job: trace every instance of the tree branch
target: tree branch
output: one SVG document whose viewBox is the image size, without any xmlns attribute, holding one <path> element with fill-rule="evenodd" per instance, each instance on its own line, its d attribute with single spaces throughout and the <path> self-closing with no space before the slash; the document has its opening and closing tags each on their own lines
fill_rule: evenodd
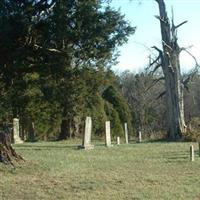
<svg viewBox="0 0 200 200">
<path fill-rule="evenodd" d="M 184 87 L 188 90 L 189 90 L 187 85 L 189 82 L 189 81 L 193 79 L 195 75 L 198 71 L 198 70 L 196 67 L 187 77 L 184 81 L 183 79 L 183 83 L 182 81 Z"/>
<path fill-rule="evenodd" d="M 200 66 L 197 61 L 194 55 L 191 53 L 185 48 L 181 48 L 180 51 L 184 51 L 192 57 L 195 62 L 196 66 L 196 67 L 200 67 Z"/>
<path fill-rule="evenodd" d="M 159 55 L 162 55 L 163 51 L 162 53 L 162 50 L 155 46 L 152 46 L 152 48 L 153 48 L 159 52 Z"/>
<path fill-rule="evenodd" d="M 158 62 L 161 57 L 161 55 L 159 55 L 154 61 L 149 64 L 150 67 L 156 63 Z"/>
<path fill-rule="evenodd" d="M 36 44 L 34 44 L 34 46 L 37 50 L 38 49 L 44 50 L 50 53 L 56 53 L 63 56 L 67 56 L 68 55 L 67 52 L 52 48 L 43 48 L 43 47 Z"/>
<path fill-rule="evenodd" d="M 163 23 L 167 24 L 167 21 L 166 21 L 159 16 L 157 15 L 155 15 L 155 19 L 156 18 L 162 22 Z"/>
<path fill-rule="evenodd" d="M 176 29 L 188 22 L 187 20 L 183 22 L 176 26 L 175 25 L 175 29 Z"/>
<path fill-rule="evenodd" d="M 173 48 L 167 44 L 163 39 L 162 41 L 164 45 L 165 46 L 171 51 L 173 51 Z"/>
<path fill-rule="evenodd" d="M 156 99 L 157 101 L 160 97 L 161 99 L 166 93 L 166 91 L 164 91 L 158 95 Z"/>
<path fill-rule="evenodd" d="M 160 78 L 153 80 L 152 84 L 145 90 L 145 92 L 152 88 L 154 86 L 159 82 L 162 80 L 164 80 L 164 77 L 160 77 Z"/>
<path fill-rule="evenodd" d="M 158 63 L 152 71 L 150 72 L 152 75 L 162 66 L 161 63 Z"/>
<path fill-rule="evenodd" d="M 183 82 L 182 82 L 185 88 L 188 90 L 188 89 L 187 85 L 190 80 L 192 80 L 195 75 L 198 71 L 200 66 L 197 61 L 194 55 L 191 53 L 185 48 L 182 48 L 180 49 L 184 51 L 191 56 L 195 62 L 196 66 L 195 67 L 187 77 L 184 81 L 183 79 Z"/>
</svg>

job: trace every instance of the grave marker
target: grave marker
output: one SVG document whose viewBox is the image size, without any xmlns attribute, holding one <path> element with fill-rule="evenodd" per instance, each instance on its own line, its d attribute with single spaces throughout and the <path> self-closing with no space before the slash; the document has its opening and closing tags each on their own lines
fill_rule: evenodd
<svg viewBox="0 0 200 200">
<path fill-rule="evenodd" d="M 84 150 L 93 149 L 94 147 L 94 145 L 91 145 L 91 138 L 92 126 L 92 122 L 91 117 L 86 117 L 85 124 L 85 129 L 84 133 L 83 142 L 81 148 L 86 149 Z"/>
<path fill-rule="evenodd" d="M 194 161 L 194 148 L 192 144 L 190 147 L 190 161 Z"/>
<path fill-rule="evenodd" d="M 142 141 L 142 134 L 140 130 L 138 133 L 138 142 L 141 143 Z"/>
<path fill-rule="evenodd" d="M 14 143 L 17 144 L 23 143 L 23 139 L 22 141 L 19 135 L 19 119 L 17 118 L 13 118 L 13 133 Z"/>
<path fill-rule="evenodd" d="M 125 136 L 125 140 L 126 144 L 130 143 L 128 141 L 128 130 L 127 123 L 124 124 Z"/>
<path fill-rule="evenodd" d="M 107 147 L 111 147 L 112 146 L 111 141 L 111 132 L 110 121 L 106 121 L 105 124 L 105 135 L 106 139 L 105 137 L 106 141 L 105 142 Z"/>
<path fill-rule="evenodd" d="M 117 140 L 117 145 L 120 145 L 120 137 L 118 135 Z"/>
</svg>

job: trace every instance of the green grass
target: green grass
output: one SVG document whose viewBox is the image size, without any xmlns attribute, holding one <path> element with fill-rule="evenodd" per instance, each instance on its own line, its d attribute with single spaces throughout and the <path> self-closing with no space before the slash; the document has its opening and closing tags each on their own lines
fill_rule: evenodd
<svg viewBox="0 0 200 200">
<path fill-rule="evenodd" d="M 26 160 L 25 164 L 21 164 L 14 170 L 6 166 L 0 165 L 0 200 L 53 200 L 57 199 L 62 200 L 78 200 L 82 199 L 87 200 L 112 200 L 151 199 L 155 200 L 160 199 L 167 199 L 171 200 L 184 199 L 200 199 L 200 159 L 197 151 L 194 162 L 189 162 L 189 149 L 190 143 L 166 143 L 162 142 L 154 143 L 146 143 L 115 146 L 111 148 L 105 148 L 102 144 L 97 142 L 94 150 L 84 151 L 86 150 L 78 150 L 77 147 L 81 141 L 71 141 L 67 142 L 55 142 L 27 143 L 20 145 L 15 145 L 15 148 Z M 198 145 L 193 143 L 196 150 Z"/>
</svg>

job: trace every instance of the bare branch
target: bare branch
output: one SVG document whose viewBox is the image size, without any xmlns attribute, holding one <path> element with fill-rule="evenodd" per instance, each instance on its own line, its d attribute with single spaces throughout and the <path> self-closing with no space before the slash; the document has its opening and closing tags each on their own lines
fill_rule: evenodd
<svg viewBox="0 0 200 200">
<path fill-rule="evenodd" d="M 200 67 L 200 66 L 197 61 L 194 55 L 191 53 L 185 48 L 181 48 L 180 52 L 181 51 L 184 51 L 192 57 L 195 62 L 196 66 L 196 67 Z"/>
<path fill-rule="evenodd" d="M 155 46 L 153 46 L 151 47 L 158 51 L 161 56 L 162 54 L 162 50 L 161 50 L 157 47 Z"/>
<path fill-rule="evenodd" d="M 173 7 L 171 7 L 172 19 L 172 26 L 174 26 L 174 12 Z"/>
<path fill-rule="evenodd" d="M 166 80 L 165 79 L 164 77 L 161 77 L 152 81 L 155 83 L 157 83 L 162 80 Z"/>
<path fill-rule="evenodd" d="M 164 91 L 156 97 L 156 100 L 158 100 L 158 99 L 163 97 L 166 93 L 166 91 Z"/>
<path fill-rule="evenodd" d="M 172 47 L 167 44 L 163 39 L 162 41 L 164 45 L 165 46 L 171 51 L 173 51 Z"/>
<path fill-rule="evenodd" d="M 187 50 L 193 47 L 193 45 L 191 45 L 187 47 L 180 48 L 180 52 L 183 51 Z"/>
<path fill-rule="evenodd" d="M 200 66 L 197 61 L 194 55 L 191 53 L 185 48 L 182 48 L 180 49 L 184 51 L 192 57 L 195 63 L 195 67 L 190 73 L 185 80 L 182 81 L 184 82 L 182 82 L 185 88 L 188 90 L 187 84 L 188 84 L 190 80 L 192 80 L 195 75 L 198 71 Z"/>
<path fill-rule="evenodd" d="M 158 69 L 162 66 L 161 63 L 158 63 L 155 67 L 155 68 L 149 73 L 153 75 Z"/>
<path fill-rule="evenodd" d="M 162 22 L 166 24 L 167 23 L 164 19 L 157 15 L 155 15 L 155 19 L 156 18 Z"/>
<path fill-rule="evenodd" d="M 162 80 L 164 80 L 164 77 L 160 77 L 160 78 L 153 80 L 152 84 L 144 91 L 146 92 L 154 86 L 159 82 Z"/>
<path fill-rule="evenodd" d="M 158 62 L 161 57 L 161 55 L 159 55 L 154 61 L 149 64 L 149 66 L 151 66 Z"/>
<path fill-rule="evenodd" d="M 150 72 L 150 74 L 154 74 L 157 69 L 163 65 L 161 64 L 162 62 L 163 57 L 162 59 L 163 54 L 162 56 L 163 53 L 162 50 L 155 46 L 150 47 L 158 51 L 159 52 L 159 56 L 152 62 L 150 63 L 149 67 L 154 66 L 152 65 L 156 64 L 155 69 L 154 67 L 153 71 Z M 157 61 L 161 60 L 160 61 L 160 62 Z"/>
<path fill-rule="evenodd" d="M 143 43 L 136 41 L 132 41 L 136 44 L 142 46 L 152 54 L 155 56 L 157 56 L 153 53 L 155 52 L 151 49 L 153 48 L 150 48 L 146 45 Z"/>
<path fill-rule="evenodd" d="M 188 90 L 189 90 L 187 85 L 189 82 L 190 81 L 194 78 L 195 74 L 198 72 L 198 68 L 195 68 L 195 69 L 191 71 L 191 72 L 187 77 L 184 81 L 183 79 L 183 83 L 182 81 L 184 87 Z"/>
<path fill-rule="evenodd" d="M 187 20 L 183 22 L 176 26 L 175 25 L 175 29 L 176 29 L 188 22 Z"/>
<path fill-rule="evenodd" d="M 136 99 L 131 91 L 131 95 L 130 96 L 133 101 L 139 102 L 137 98 Z"/>
</svg>

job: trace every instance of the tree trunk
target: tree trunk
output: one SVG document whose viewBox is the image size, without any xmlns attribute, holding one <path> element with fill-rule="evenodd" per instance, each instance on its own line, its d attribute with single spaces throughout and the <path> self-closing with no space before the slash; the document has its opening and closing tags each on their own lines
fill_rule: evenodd
<svg viewBox="0 0 200 200">
<path fill-rule="evenodd" d="M 69 138 L 73 138 L 78 135 L 80 131 L 79 132 L 80 126 L 80 118 L 78 117 L 73 117 L 73 119 L 63 119 L 61 123 L 61 131 L 58 139 L 61 140 L 67 139 Z"/>
<path fill-rule="evenodd" d="M 167 128 L 168 138 L 172 140 L 180 138 L 185 130 L 184 111 L 183 92 L 182 77 L 181 79 L 180 64 L 179 59 L 180 49 L 177 43 L 177 28 L 174 23 L 172 18 L 172 24 L 170 24 L 167 14 L 165 6 L 164 0 L 156 0 L 159 6 L 160 15 L 159 17 L 161 29 L 162 43 L 163 50 L 162 51 L 157 48 L 155 48 L 159 51 L 161 59 L 161 64 L 163 71 L 165 80 L 167 108 Z"/>
<path fill-rule="evenodd" d="M 166 91 L 167 111 L 167 130 L 168 138 L 173 140 L 181 138 L 182 134 L 183 133 L 185 128 L 184 115 L 184 109 L 183 94 L 183 90 L 182 85 L 180 79 L 180 71 L 175 73 L 168 69 L 168 72 L 165 72 L 165 79 Z"/>
<path fill-rule="evenodd" d="M 14 166 L 14 165 L 13 161 L 16 160 L 14 161 L 25 160 L 19 155 L 18 155 L 12 147 L 11 144 L 11 133 L 8 133 L 8 132 L 4 130 L 5 131 L 0 132 L 0 162 L 4 163 L 5 164 L 10 164 Z"/>
<path fill-rule="evenodd" d="M 33 142 L 37 141 L 36 140 L 35 130 L 34 123 L 31 119 L 28 119 L 28 141 Z"/>
<path fill-rule="evenodd" d="M 61 128 L 60 134 L 58 139 L 60 140 L 64 140 L 68 138 L 70 138 L 69 122 L 69 121 L 70 120 L 63 119 L 61 123 L 61 127 L 60 130 Z"/>
</svg>

